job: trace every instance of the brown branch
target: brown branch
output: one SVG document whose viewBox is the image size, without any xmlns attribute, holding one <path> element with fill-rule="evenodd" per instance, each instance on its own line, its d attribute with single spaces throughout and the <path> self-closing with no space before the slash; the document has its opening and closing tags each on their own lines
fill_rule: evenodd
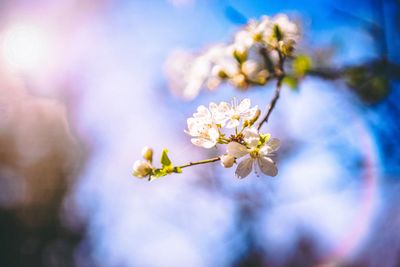
<svg viewBox="0 0 400 267">
<path fill-rule="evenodd" d="M 209 163 L 215 162 L 220 160 L 220 157 L 215 157 L 213 158 L 212 158 L 204 160 L 194 162 L 190 162 L 187 164 L 186 164 L 179 166 L 180 169 L 184 168 L 197 165 Z"/>
<path fill-rule="evenodd" d="M 260 122 L 257 129 L 260 130 L 263 124 L 268 122 L 269 117 L 271 114 L 280 96 L 280 92 L 284 75 L 282 75 L 277 78 L 277 83 L 276 85 L 274 97 L 272 99 L 268 107 L 266 115 L 263 118 Z"/>
</svg>

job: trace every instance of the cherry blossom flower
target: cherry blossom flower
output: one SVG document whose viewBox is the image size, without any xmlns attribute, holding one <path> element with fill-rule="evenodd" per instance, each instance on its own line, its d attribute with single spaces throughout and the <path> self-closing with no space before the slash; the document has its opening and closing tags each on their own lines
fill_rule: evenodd
<svg viewBox="0 0 400 267">
<path fill-rule="evenodd" d="M 236 158 L 240 158 L 249 155 L 246 159 L 242 160 L 238 165 L 235 173 L 238 178 L 244 178 L 248 176 L 253 169 L 260 169 L 263 174 L 270 176 L 276 176 L 278 171 L 275 163 L 270 157 L 273 153 L 279 149 L 280 143 L 279 139 L 273 138 L 269 138 L 269 135 L 260 136 L 256 129 L 252 128 L 243 131 L 245 144 L 241 144 L 237 142 L 230 142 L 227 146 L 227 153 L 232 156 Z"/>
<path fill-rule="evenodd" d="M 282 40 L 286 41 L 291 40 L 297 42 L 300 36 L 299 29 L 298 25 L 290 20 L 287 15 L 283 14 L 277 14 L 272 20 L 273 24 L 278 26 L 283 36 L 282 35 Z"/>
<path fill-rule="evenodd" d="M 288 18 L 286 14 L 279 14 L 273 17 L 264 16 L 257 20 L 251 20 L 241 29 L 235 35 L 232 42 L 212 45 L 198 54 L 190 53 L 183 51 L 178 51 L 171 54 L 166 63 L 166 72 L 171 88 L 177 94 L 185 99 L 190 100 L 194 99 L 204 87 L 210 90 L 217 88 L 222 82 L 227 81 L 235 87 L 239 89 L 246 89 L 253 85 L 265 85 L 271 76 L 272 78 L 276 67 L 283 58 L 289 56 L 293 53 L 295 45 L 300 38 L 299 26 Z"/>
<path fill-rule="evenodd" d="M 213 89 L 221 83 L 224 78 L 233 77 L 239 72 L 240 67 L 239 64 L 224 44 L 217 44 L 210 47 L 203 52 L 196 56 L 185 51 L 176 51 L 170 55 L 166 62 L 166 73 L 169 79 L 170 84 L 175 93 L 184 98 L 190 100 L 197 96 L 202 88 L 206 87 L 209 89 Z"/>
<path fill-rule="evenodd" d="M 220 134 L 217 126 L 214 122 L 211 112 L 203 105 L 198 107 L 197 112 L 192 115 L 194 116 L 187 120 L 188 130 L 185 132 L 193 137 L 191 141 L 194 145 L 206 148 L 210 148 L 216 145 Z"/>
<path fill-rule="evenodd" d="M 264 16 L 259 20 L 250 20 L 246 26 L 241 30 L 237 32 L 234 39 L 235 43 L 238 47 L 243 47 L 247 48 L 251 47 L 254 43 L 259 42 L 263 40 L 265 36 L 269 36 L 273 34 L 273 30 L 269 16 Z"/>
<path fill-rule="evenodd" d="M 256 43 L 249 47 L 247 51 L 246 60 L 242 63 L 241 68 L 242 73 L 246 75 L 247 80 L 256 83 L 261 84 L 265 84 L 266 80 L 269 76 L 269 72 L 267 68 L 266 63 L 265 55 L 262 54 L 262 49 L 265 49 L 260 43 Z"/>
<path fill-rule="evenodd" d="M 228 128 L 234 128 L 238 126 L 239 126 L 241 118 L 244 122 L 246 120 L 250 120 L 254 117 L 257 112 L 258 108 L 258 106 L 253 106 L 255 107 L 251 108 L 251 102 L 249 98 L 245 98 L 247 99 L 243 99 L 240 103 L 237 103 L 237 101 L 235 98 L 232 102 L 229 109 L 225 110 L 219 114 L 218 115 L 221 121 L 224 121 L 224 125 L 226 123 L 225 127 Z"/>
<path fill-rule="evenodd" d="M 278 28 L 278 33 L 275 29 L 272 36 L 265 41 L 274 47 L 279 48 L 279 50 L 284 51 L 287 53 L 293 50 L 293 45 L 299 41 L 300 35 L 299 28 L 297 24 L 289 20 L 288 16 L 284 14 L 277 14 L 272 20 L 272 25 Z"/>
</svg>

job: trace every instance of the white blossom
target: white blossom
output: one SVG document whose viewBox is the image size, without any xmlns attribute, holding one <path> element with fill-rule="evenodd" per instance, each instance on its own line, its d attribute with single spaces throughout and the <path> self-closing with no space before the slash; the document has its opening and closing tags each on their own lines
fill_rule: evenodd
<svg viewBox="0 0 400 267">
<path fill-rule="evenodd" d="M 239 163 L 235 172 L 236 176 L 239 178 L 244 178 L 248 176 L 253 169 L 260 169 L 263 174 L 270 176 L 276 176 L 278 171 L 275 162 L 270 158 L 271 154 L 277 150 L 280 146 L 280 142 L 277 138 L 272 138 L 265 142 L 260 144 L 261 139 L 259 134 L 257 130 L 253 128 L 247 129 L 243 132 L 245 136 L 244 139 L 246 145 L 235 142 L 230 142 L 227 146 L 227 153 L 232 156 L 236 158 L 240 158 L 249 155 L 249 157 L 247 157 Z"/>
<path fill-rule="evenodd" d="M 196 113 L 194 113 L 192 117 L 187 120 L 188 130 L 185 132 L 193 137 L 191 141 L 194 145 L 206 148 L 210 148 L 216 145 L 218 139 L 220 135 L 218 127 L 214 122 L 211 112 L 204 106 L 199 106 Z"/>
<path fill-rule="evenodd" d="M 226 114 L 230 111 L 231 107 L 229 103 L 225 102 L 221 102 L 218 104 L 211 102 L 209 105 L 209 110 L 211 111 L 213 122 L 222 126 L 220 127 L 224 127 L 226 123 Z"/>
<path fill-rule="evenodd" d="M 269 75 L 266 64 L 265 55 L 262 54 L 262 48 L 266 52 L 263 46 L 257 43 L 248 48 L 247 53 L 246 59 L 241 66 L 241 72 L 247 76 L 247 80 L 254 82 L 264 84 L 266 80 Z"/>
<path fill-rule="evenodd" d="M 259 20 L 250 20 L 244 28 L 236 33 L 234 40 L 236 45 L 248 48 L 252 46 L 255 43 L 259 42 L 263 40 L 265 36 L 271 36 L 273 32 L 273 28 L 272 28 L 270 19 L 268 16 L 264 16 Z"/>
<path fill-rule="evenodd" d="M 290 55 L 294 48 L 300 37 L 299 25 L 289 19 L 287 15 L 279 14 L 271 18 L 265 15 L 260 20 L 251 20 L 241 29 L 235 35 L 232 42 L 225 44 L 216 44 L 209 47 L 200 53 L 194 54 L 183 51 L 177 51 L 171 54 L 166 63 L 166 73 L 168 77 L 171 89 L 180 96 L 186 99 L 190 100 L 196 97 L 203 88 L 207 88 L 212 90 L 218 87 L 222 82 L 227 81 L 237 88 L 246 89 L 252 84 L 263 85 L 267 82 L 270 76 L 269 72 L 274 70 L 274 66 L 278 65 L 281 59 L 280 52 L 284 55 Z"/>
<path fill-rule="evenodd" d="M 238 63 L 230 52 L 226 45 L 222 44 L 217 44 L 210 47 L 203 52 L 196 56 L 185 51 L 176 51 L 170 55 L 166 62 L 166 73 L 169 79 L 170 85 L 176 94 L 186 99 L 190 100 L 196 97 L 202 88 L 206 87 L 209 89 L 213 89 L 219 85 L 224 78 L 235 76 L 239 71 L 240 67 Z"/>
<path fill-rule="evenodd" d="M 149 162 L 142 160 L 137 160 L 136 162 L 135 160 L 133 167 L 132 174 L 137 177 L 142 178 L 147 176 L 150 175 L 152 168 L 151 164 Z"/>
<path fill-rule="evenodd" d="M 166 61 L 165 66 L 165 70 L 172 92 L 181 97 L 189 100 L 195 98 L 198 94 L 203 84 L 204 80 L 208 75 L 206 63 L 195 59 L 197 57 L 193 54 L 183 50 L 176 50 L 170 54 Z"/>
<path fill-rule="evenodd" d="M 291 21 L 290 20 L 287 15 L 283 14 L 279 14 L 274 17 L 273 16 L 272 22 L 274 26 L 278 26 L 280 31 L 282 35 L 282 41 L 284 44 L 288 44 L 291 42 L 298 42 L 300 35 L 299 28 L 297 24 Z"/>
<path fill-rule="evenodd" d="M 238 104 L 235 98 L 230 105 L 222 101 L 223 104 L 222 109 L 220 105 L 215 109 L 213 108 L 214 117 L 218 118 L 218 121 L 227 128 L 234 128 L 239 126 L 241 118 L 244 122 L 246 120 L 250 120 L 254 117 L 258 110 L 258 106 L 251 107 L 251 102 L 249 98 L 245 98 Z"/>
<path fill-rule="evenodd" d="M 298 25 L 290 20 L 287 15 L 283 14 L 279 14 L 271 18 L 267 16 L 263 16 L 260 20 L 250 20 L 243 30 L 238 31 L 234 38 L 236 47 L 244 47 L 249 48 L 256 43 L 264 42 L 264 43 L 273 47 L 276 47 L 283 44 L 290 45 L 292 41 L 295 43 L 299 41 L 300 34 Z M 277 40 L 274 28 L 276 25 L 279 29 L 279 30 L 282 35 L 281 40 Z"/>
</svg>

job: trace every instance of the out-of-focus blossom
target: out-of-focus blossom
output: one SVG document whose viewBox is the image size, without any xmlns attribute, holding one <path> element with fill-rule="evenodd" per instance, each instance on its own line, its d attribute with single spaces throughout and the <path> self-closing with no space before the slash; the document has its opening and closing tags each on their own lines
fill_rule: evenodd
<svg viewBox="0 0 400 267">
<path fill-rule="evenodd" d="M 210 47 L 197 55 L 182 51 L 178 51 L 171 54 L 166 63 L 166 73 L 169 80 L 170 86 L 175 93 L 184 98 L 190 100 L 196 97 L 202 88 L 214 89 L 224 81 L 228 82 L 238 89 L 247 89 L 251 86 L 258 85 L 265 85 L 270 78 L 274 76 L 274 72 L 282 66 L 281 61 L 283 57 L 291 55 L 300 36 L 298 26 L 285 15 L 280 14 L 271 18 L 265 16 L 258 20 L 252 20 L 235 34 L 233 42 L 226 44 L 217 44 Z"/>
<path fill-rule="evenodd" d="M 259 44 L 254 44 L 249 47 L 247 51 L 246 60 L 242 63 L 241 68 L 242 73 L 246 76 L 249 81 L 260 85 L 265 84 L 270 74 L 268 67 L 265 62 L 269 60 L 272 64 L 273 62 L 269 52 L 268 55 L 263 55 L 263 46 Z M 269 56 L 266 60 L 265 56 Z"/>
<path fill-rule="evenodd" d="M 197 96 L 201 89 L 205 87 L 211 90 L 217 87 L 225 78 L 235 76 L 239 71 L 240 66 L 233 56 L 229 52 L 225 45 L 218 44 L 213 46 L 212 46 L 204 52 L 196 56 L 184 51 L 176 51 L 170 55 L 166 62 L 166 73 L 170 83 L 173 92 L 182 97 L 189 100 Z"/>
<path fill-rule="evenodd" d="M 279 33 L 275 32 L 274 31 L 275 38 L 272 38 L 272 40 L 277 41 L 283 42 L 284 45 L 294 45 L 292 44 L 298 42 L 300 37 L 300 33 L 298 25 L 290 20 L 287 15 L 283 14 L 279 14 L 272 18 L 272 23 L 279 28 Z M 275 35 L 280 34 L 280 37 Z"/>
<path fill-rule="evenodd" d="M 197 96 L 199 92 L 203 85 L 204 81 L 207 76 L 209 72 L 207 66 L 207 62 L 203 62 L 200 60 L 195 61 L 195 55 L 183 50 L 176 50 L 168 56 L 165 66 L 165 71 L 169 80 L 170 87 L 175 94 L 185 99 L 192 99 Z"/>
<path fill-rule="evenodd" d="M 252 128 L 253 129 L 247 129 L 243 131 L 244 136 L 244 140 L 246 145 L 235 142 L 229 143 L 227 147 L 227 153 L 232 156 L 236 158 L 240 158 L 244 156 L 249 155 L 249 157 L 241 161 L 238 165 L 235 173 L 238 178 L 246 178 L 255 167 L 256 171 L 259 168 L 261 172 L 269 176 L 276 176 L 278 171 L 275 163 L 270 157 L 272 153 L 279 149 L 280 143 L 279 139 L 274 138 L 270 138 L 269 135 L 260 135 L 256 129 Z"/>
<path fill-rule="evenodd" d="M 264 40 L 269 36 L 272 36 L 273 30 L 272 24 L 268 16 L 264 16 L 259 20 L 250 20 L 243 30 L 238 32 L 235 37 L 235 42 L 248 48 L 256 42 L 260 42 Z"/>
</svg>

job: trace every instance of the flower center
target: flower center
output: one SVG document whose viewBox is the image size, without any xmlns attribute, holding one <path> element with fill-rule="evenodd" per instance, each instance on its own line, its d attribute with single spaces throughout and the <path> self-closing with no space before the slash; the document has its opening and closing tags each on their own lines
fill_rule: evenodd
<svg viewBox="0 0 400 267">
<path fill-rule="evenodd" d="M 236 115 L 232 115 L 231 118 L 233 120 L 240 120 L 240 115 L 234 114 Z"/>
<path fill-rule="evenodd" d="M 259 149 L 257 148 L 255 148 L 251 150 L 249 154 L 251 158 L 252 158 L 254 159 L 259 157 L 260 153 L 259 154 Z"/>
</svg>

